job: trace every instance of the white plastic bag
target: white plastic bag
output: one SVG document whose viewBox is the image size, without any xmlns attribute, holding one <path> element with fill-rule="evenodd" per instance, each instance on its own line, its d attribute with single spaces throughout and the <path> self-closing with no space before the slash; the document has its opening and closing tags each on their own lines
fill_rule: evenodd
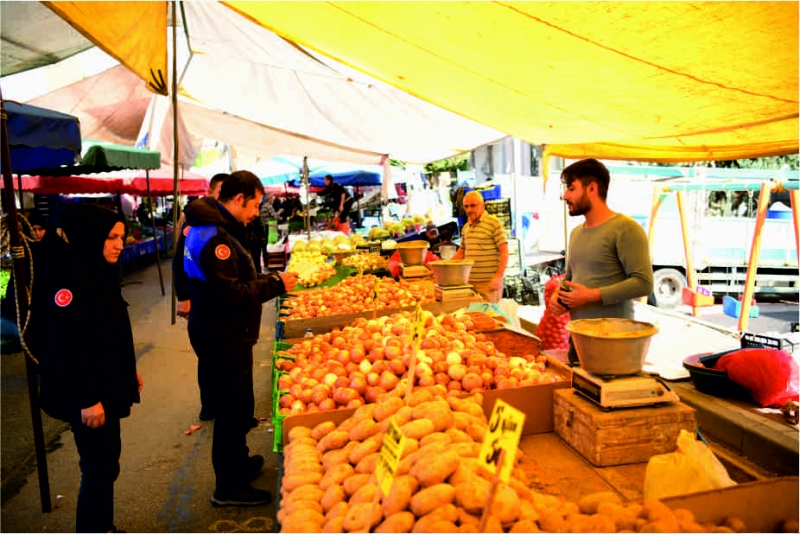
<svg viewBox="0 0 800 534">
<path fill-rule="evenodd" d="M 651 457 L 646 468 L 644 487 L 644 499 L 656 499 L 731 486 L 736 484 L 729 476 L 725 468 L 706 445 L 702 442 L 695 439 L 694 435 L 682 429 L 677 440 L 678 451 Z"/>
</svg>

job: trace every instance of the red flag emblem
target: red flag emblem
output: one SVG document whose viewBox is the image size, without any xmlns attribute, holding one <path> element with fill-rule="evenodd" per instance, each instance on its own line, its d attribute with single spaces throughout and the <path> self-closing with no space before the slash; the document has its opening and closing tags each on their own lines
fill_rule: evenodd
<svg viewBox="0 0 800 534">
<path fill-rule="evenodd" d="M 73 296 L 70 290 L 66 289 L 60 289 L 56 294 L 54 299 L 56 304 L 60 307 L 65 307 L 71 303 Z"/>
<path fill-rule="evenodd" d="M 229 258 L 231 254 L 229 247 L 225 245 L 218 245 L 215 250 L 215 254 L 217 258 L 221 260 L 225 260 Z"/>
</svg>

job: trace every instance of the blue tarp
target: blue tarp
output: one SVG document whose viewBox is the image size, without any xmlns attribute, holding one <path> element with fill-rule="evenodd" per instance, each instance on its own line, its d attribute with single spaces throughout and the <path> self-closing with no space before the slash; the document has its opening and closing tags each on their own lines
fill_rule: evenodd
<svg viewBox="0 0 800 534">
<path fill-rule="evenodd" d="M 77 117 L 51 110 L 25 104 L 20 104 L 10 101 L 3 101 L 8 116 L 7 125 L 12 171 L 16 173 L 24 173 L 33 169 L 72 165 L 81 153 L 81 138 L 79 121 Z"/>
<path fill-rule="evenodd" d="M 324 187 L 324 177 L 329 174 L 333 177 L 336 182 L 345 186 L 379 186 L 382 182 L 382 175 L 377 166 L 368 166 L 377 170 L 361 167 L 346 163 L 324 163 L 317 165 L 309 161 L 309 179 L 311 187 Z M 265 185 L 281 184 L 287 182 L 290 187 L 300 187 L 302 183 L 300 176 L 300 170 L 302 166 L 302 158 L 287 156 L 277 156 L 269 160 L 259 163 L 254 171 Z"/>
<path fill-rule="evenodd" d="M 357 170 L 341 172 L 329 172 L 323 168 L 309 174 L 309 184 L 313 187 L 325 187 L 324 177 L 329 174 L 333 177 L 334 181 L 339 184 L 345 186 L 381 186 L 381 175 L 376 172 L 361 170 Z M 298 178 L 289 182 L 292 187 L 298 187 L 302 184 Z"/>
</svg>

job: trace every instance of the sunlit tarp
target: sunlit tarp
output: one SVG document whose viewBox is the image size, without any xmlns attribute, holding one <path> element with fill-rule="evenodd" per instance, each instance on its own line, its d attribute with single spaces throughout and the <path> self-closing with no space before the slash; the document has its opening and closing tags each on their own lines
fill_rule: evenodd
<svg viewBox="0 0 800 534">
<path fill-rule="evenodd" d="M 236 10 L 286 38 L 324 54 L 440 106 L 530 142 L 546 145 L 546 153 L 571 157 L 680 161 L 741 158 L 793 153 L 798 151 L 798 4 L 794 2 L 340 2 L 224 2 Z"/>
<path fill-rule="evenodd" d="M 164 95 L 168 94 L 167 59 L 167 2 L 125 2 L 42 2 L 69 23 L 74 28 L 128 68 L 147 83 L 147 87 L 153 92 Z M 28 32 L 33 29 L 28 25 Z"/>
</svg>

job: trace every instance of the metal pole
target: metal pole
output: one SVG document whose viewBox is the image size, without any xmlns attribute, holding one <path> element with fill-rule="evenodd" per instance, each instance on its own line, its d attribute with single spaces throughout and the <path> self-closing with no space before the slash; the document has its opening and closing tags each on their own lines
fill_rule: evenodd
<svg viewBox="0 0 800 534">
<path fill-rule="evenodd" d="M 178 160 L 178 127 L 177 123 L 178 119 L 177 98 L 177 0 L 173 0 L 171 4 L 172 8 L 172 46 L 173 50 L 172 67 L 172 90 L 173 126 L 173 179 L 174 183 L 173 194 L 173 236 L 180 230 L 177 226 L 178 220 L 179 197 Z M 174 284 L 172 284 L 171 313 L 171 324 L 176 324 L 176 314 L 177 298 Z"/>
<path fill-rule="evenodd" d="M 157 234 L 156 229 L 153 212 L 150 178 L 149 177 L 149 170 L 145 168 L 146 176 L 146 181 L 148 204 L 148 208 L 152 230 L 155 242 L 155 249 L 160 285 L 162 296 L 165 296 L 165 291 L 162 270 L 160 261 L 159 244 L 159 238 Z M 166 231 L 165 230 L 164 235 L 165 251 L 167 240 Z"/>
<path fill-rule="evenodd" d="M 28 282 L 24 262 L 24 251 L 14 196 L 14 190 L 11 165 L 11 160 L 7 127 L 7 116 L 0 89 L 0 157 L 2 161 L 2 172 L 9 224 L 9 239 L 12 252 L 14 284 L 18 306 L 18 318 L 28 317 L 28 302 L 26 289 Z M 25 358 L 26 375 L 29 397 L 40 492 L 40 500 L 43 513 L 48 513 L 52 510 L 45 445 L 38 391 L 38 382 L 36 368 L 31 358 L 26 353 Z"/>
<path fill-rule="evenodd" d="M 307 156 L 304 156 L 303 163 L 303 183 L 305 184 L 306 196 L 306 206 L 304 220 L 307 233 L 308 242 L 310 242 L 311 238 L 310 216 L 309 207 L 309 187 L 310 189 Z"/>
</svg>

